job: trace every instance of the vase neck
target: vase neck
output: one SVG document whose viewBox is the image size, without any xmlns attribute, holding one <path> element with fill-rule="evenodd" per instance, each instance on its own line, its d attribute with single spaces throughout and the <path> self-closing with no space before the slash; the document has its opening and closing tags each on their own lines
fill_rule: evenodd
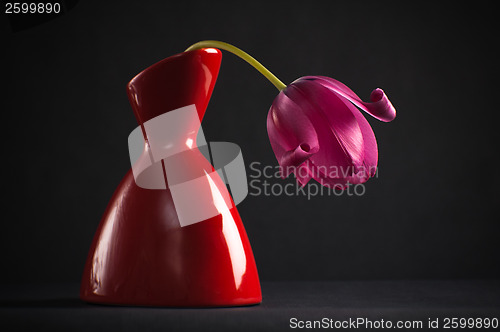
<svg viewBox="0 0 500 332">
<path fill-rule="evenodd" d="M 144 70 L 132 79 L 127 86 L 127 94 L 137 120 L 141 127 L 147 121 L 167 112 L 194 104 L 201 122 L 211 96 L 219 71 L 221 60 L 221 53 L 218 49 L 208 48 L 178 54 L 167 58 L 155 64 Z"/>
</svg>

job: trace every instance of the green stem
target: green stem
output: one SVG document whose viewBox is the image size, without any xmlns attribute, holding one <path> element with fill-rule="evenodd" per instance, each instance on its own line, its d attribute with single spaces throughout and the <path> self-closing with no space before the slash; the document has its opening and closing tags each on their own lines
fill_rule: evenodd
<svg viewBox="0 0 500 332">
<path fill-rule="evenodd" d="M 238 48 L 232 45 L 223 42 L 212 40 L 204 40 L 206 41 L 201 41 L 190 46 L 186 51 L 190 51 L 203 48 L 208 48 L 210 47 L 222 49 L 230 52 L 234 54 L 244 60 L 251 65 L 256 69 L 263 75 L 280 91 L 287 87 L 286 85 L 254 58 L 245 52 Z"/>
</svg>

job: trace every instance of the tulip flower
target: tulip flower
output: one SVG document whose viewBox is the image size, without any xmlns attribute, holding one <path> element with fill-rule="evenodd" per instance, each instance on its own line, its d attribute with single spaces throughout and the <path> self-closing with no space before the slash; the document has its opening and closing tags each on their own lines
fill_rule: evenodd
<svg viewBox="0 0 500 332">
<path fill-rule="evenodd" d="M 345 187 L 348 183 L 357 184 L 365 182 L 376 174 L 378 154 L 375 136 L 368 122 L 363 116 L 356 106 L 378 119 L 384 121 L 391 121 L 395 116 L 395 110 L 382 89 L 375 89 L 371 95 L 371 103 L 365 103 L 350 89 L 342 83 L 331 78 L 319 76 L 309 76 L 298 79 L 281 91 L 272 104 L 267 120 L 267 128 L 273 150 L 282 168 L 283 177 L 293 172 L 301 185 L 305 185 L 311 178 L 328 187 Z"/>
<path fill-rule="evenodd" d="M 216 47 L 232 52 L 252 65 L 280 90 L 269 111 L 267 119 L 267 129 L 272 148 L 281 167 L 282 178 L 294 173 L 299 184 L 305 186 L 311 178 L 328 187 L 345 187 L 349 184 L 362 184 L 377 173 L 378 151 L 376 139 L 371 127 L 359 109 L 384 122 L 392 121 L 396 115 L 395 109 L 382 89 L 374 89 L 370 97 L 371 102 L 363 102 L 349 87 L 334 79 L 322 76 L 307 76 L 298 79 L 287 86 L 252 57 L 234 46 L 216 41 L 205 41 L 193 45 L 188 50 L 204 47 Z"/>
</svg>

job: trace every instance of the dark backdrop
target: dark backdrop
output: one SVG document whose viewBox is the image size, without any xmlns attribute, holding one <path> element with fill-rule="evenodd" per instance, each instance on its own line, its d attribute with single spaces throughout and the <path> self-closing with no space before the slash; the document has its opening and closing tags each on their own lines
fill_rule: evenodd
<svg viewBox="0 0 500 332">
<path fill-rule="evenodd" d="M 498 35 L 493 14 L 493 3 L 474 2 L 474 8 L 458 3 L 311 1 L 275 1 L 216 4 L 209 1 L 104 3 L 81 1 L 65 14 L 43 24 L 13 32 L 5 15 L 1 17 L 2 40 L 3 182 L 1 248 L 1 281 L 79 281 L 93 233 L 116 186 L 130 167 L 126 137 L 137 126 L 125 92 L 125 85 L 136 73 L 202 39 L 216 39 L 230 42 L 254 55 L 286 83 L 305 75 L 328 75 L 346 83 L 366 101 L 372 88 L 383 87 L 399 113 L 394 123 L 385 124 L 369 118 L 379 143 L 379 177 L 368 182 L 364 196 L 268 197 L 250 196 L 238 207 L 251 241 L 262 280 L 294 280 L 394 278 L 499 278 L 498 171 L 498 136 L 495 123 L 498 111 Z M 220 74 L 203 126 L 208 141 L 231 141 L 241 146 L 247 169 L 251 162 L 277 165 L 266 134 L 266 114 L 278 91 L 245 62 L 225 52 Z"/>
</svg>

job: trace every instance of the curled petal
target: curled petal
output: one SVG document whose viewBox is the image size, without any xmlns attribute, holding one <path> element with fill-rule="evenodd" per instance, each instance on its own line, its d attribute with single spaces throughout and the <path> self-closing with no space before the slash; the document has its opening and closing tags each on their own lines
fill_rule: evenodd
<svg viewBox="0 0 500 332">
<path fill-rule="evenodd" d="M 282 155 L 280 162 L 279 162 L 283 169 L 282 172 L 282 177 L 285 178 L 305 161 L 313 155 L 318 152 L 320 146 L 316 145 L 312 147 L 308 143 L 303 143 L 298 145 L 295 149 L 287 151 Z"/>
<path fill-rule="evenodd" d="M 366 112 L 370 114 L 376 118 L 384 122 L 389 122 L 393 120 L 396 116 L 396 112 L 394 107 L 383 90 L 378 88 L 373 90 L 370 96 L 371 103 L 362 102 L 366 109 Z"/>
<path fill-rule="evenodd" d="M 348 87 L 342 83 L 329 77 L 321 76 L 307 76 L 299 79 L 318 81 L 326 87 L 347 99 L 355 105 L 369 114 L 381 121 L 386 122 L 392 121 L 396 116 L 396 110 L 382 89 L 378 88 L 372 91 L 370 97 L 371 103 L 364 102 Z"/>
</svg>

